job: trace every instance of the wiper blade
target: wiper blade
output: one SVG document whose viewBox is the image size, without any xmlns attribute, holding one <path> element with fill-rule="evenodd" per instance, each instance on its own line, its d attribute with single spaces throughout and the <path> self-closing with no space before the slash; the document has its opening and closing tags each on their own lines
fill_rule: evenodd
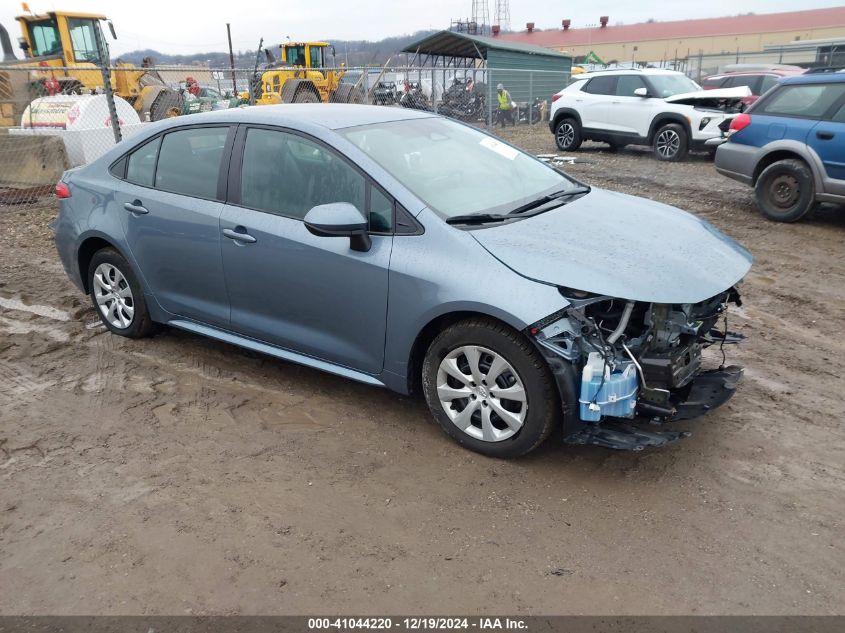
<svg viewBox="0 0 845 633">
<path fill-rule="evenodd" d="M 538 207 L 550 202 L 588 193 L 591 189 L 587 186 L 584 186 L 556 192 L 539 198 L 533 201 L 518 207 L 509 212 L 508 215 L 517 215 Z"/>
<path fill-rule="evenodd" d="M 447 224 L 480 224 L 492 222 L 500 222 L 510 219 L 509 215 L 493 214 L 466 214 L 449 217 L 445 220 Z"/>
</svg>

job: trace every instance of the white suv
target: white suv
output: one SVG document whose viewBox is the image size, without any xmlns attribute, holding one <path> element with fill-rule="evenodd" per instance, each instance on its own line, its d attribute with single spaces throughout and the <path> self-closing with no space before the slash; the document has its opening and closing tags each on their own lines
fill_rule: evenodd
<svg viewBox="0 0 845 633">
<path fill-rule="evenodd" d="M 550 125 L 560 151 L 575 151 L 584 140 L 604 141 L 617 148 L 630 144 L 652 146 L 658 160 L 675 161 L 683 159 L 690 149 L 713 147 L 724 141 L 728 121 L 742 110 L 741 99 L 751 93 L 747 87 L 704 91 L 683 73 L 659 69 L 622 69 L 584 73 L 573 77 L 569 85 L 552 97 Z"/>
</svg>

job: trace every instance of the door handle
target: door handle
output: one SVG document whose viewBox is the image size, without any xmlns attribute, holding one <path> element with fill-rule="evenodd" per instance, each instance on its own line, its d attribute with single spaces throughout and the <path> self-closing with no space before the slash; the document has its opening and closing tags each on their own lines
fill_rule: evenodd
<svg viewBox="0 0 845 633">
<path fill-rule="evenodd" d="M 149 212 L 142 204 L 140 200 L 135 200 L 131 203 L 128 202 L 124 204 L 124 209 L 131 213 L 139 215 L 148 214 Z"/>
<path fill-rule="evenodd" d="M 256 243 L 256 238 L 246 233 L 246 229 L 239 225 L 235 230 L 229 229 L 223 229 L 222 233 L 226 237 L 241 243 Z"/>
<path fill-rule="evenodd" d="M 835 137 L 833 132 L 821 131 L 817 131 L 816 133 L 816 137 L 821 140 L 831 140 Z"/>
</svg>

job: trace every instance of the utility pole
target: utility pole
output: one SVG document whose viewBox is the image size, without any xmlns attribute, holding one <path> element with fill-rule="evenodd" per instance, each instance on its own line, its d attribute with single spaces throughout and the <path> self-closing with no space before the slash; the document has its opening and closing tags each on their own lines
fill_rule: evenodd
<svg viewBox="0 0 845 633">
<path fill-rule="evenodd" d="M 235 71 L 235 66 L 232 43 L 230 25 L 228 22 L 226 25 L 229 50 L 230 58 L 230 66 L 232 73 L 233 96 L 237 97 L 238 93 L 237 89 Z"/>
</svg>

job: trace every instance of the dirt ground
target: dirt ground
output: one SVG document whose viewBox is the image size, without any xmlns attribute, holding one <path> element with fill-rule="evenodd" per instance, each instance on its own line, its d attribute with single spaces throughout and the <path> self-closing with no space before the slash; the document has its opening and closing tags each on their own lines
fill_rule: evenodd
<svg viewBox="0 0 845 633">
<path fill-rule="evenodd" d="M 845 437 L 843 430 L 845 286 L 845 211 L 823 208 L 798 225 L 768 223 L 755 210 L 750 189 L 718 176 L 707 156 L 667 165 L 635 149 L 613 154 L 597 145 L 582 148 L 568 171 L 589 184 L 652 198 L 688 209 L 743 242 L 757 258 L 744 286 L 745 305 L 732 312 L 730 327 L 751 337 L 747 344 L 730 350 L 729 361 L 746 365 L 746 377 L 732 403 L 707 418 L 685 424 L 694 436 L 672 446 L 637 454 L 562 446 L 557 435 L 533 455 L 508 463 L 480 457 L 451 443 L 430 418 L 423 403 L 171 329 L 143 342 L 122 339 L 97 326 L 94 310 L 63 274 L 47 228 L 54 208 L 0 207 L 0 614 L 512 613 L 526 614 L 843 614 Z M 535 152 L 554 152 L 551 134 L 541 128 L 509 130 L 502 135 Z"/>
</svg>

